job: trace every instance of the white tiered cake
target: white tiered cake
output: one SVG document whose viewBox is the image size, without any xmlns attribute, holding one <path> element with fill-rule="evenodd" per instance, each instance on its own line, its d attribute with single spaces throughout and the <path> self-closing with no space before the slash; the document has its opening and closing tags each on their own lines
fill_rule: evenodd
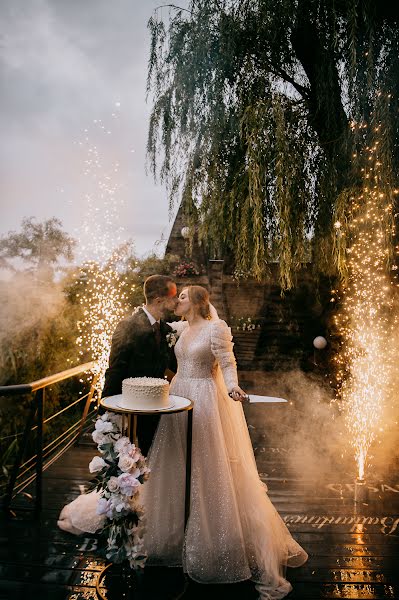
<svg viewBox="0 0 399 600">
<path fill-rule="evenodd" d="M 122 397 L 120 406 L 127 409 L 136 410 L 145 410 L 164 409 L 170 407 L 169 396 L 169 384 L 165 379 L 148 377 L 126 378 L 122 383 Z"/>
</svg>

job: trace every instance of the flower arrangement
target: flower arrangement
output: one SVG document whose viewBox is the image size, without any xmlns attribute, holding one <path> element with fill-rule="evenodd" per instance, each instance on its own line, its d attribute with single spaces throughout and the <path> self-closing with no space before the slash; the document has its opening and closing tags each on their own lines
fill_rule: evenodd
<svg viewBox="0 0 399 600">
<path fill-rule="evenodd" d="M 185 261 L 180 262 L 175 268 L 172 274 L 176 277 L 184 277 L 195 276 L 200 274 L 199 271 L 193 262 Z"/>
<path fill-rule="evenodd" d="M 173 330 L 167 334 L 166 337 L 167 342 L 169 347 L 171 348 L 174 347 L 177 342 L 178 338 L 177 331 Z"/>
<path fill-rule="evenodd" d="M 242 270 L 243 269 L 236 268 L 234 271 L 232 276 L 233 280 L 237 281 L 237 284 L 240 280 L 247 279 L 250 275 L 250 273 L 251 272 Z"/>
<path fill-rule="evenodd" d="M 233 327 L 238 331 L 253 331 L 261 328 L 261 319 L 256 319 L 252 317 L 240 317 L 235 320 Z"/>
<path fill-rule="evenodd" d="M 129 438 L 122 434 L 123 424 L 123 416 L 106 412 L 97 419 L 92 437 L 97 446 L 101 456 L 95 456 L 89 464 L 90 473 L 96 473 L 97 481 L 97 491 L 101 492 L 97 505 L 97 513 L 105 517 L 105 524 L 100 534 L 106 536 L 106 557 L 113 562 L 120 563 L 127 560 L 133 569 L 143 568 L 147 557 L 143 549 L 144 517 L 144 511 L 140 503 L 140 489 L 142 485 L 148 478 L 150 470 L 146 465 L 145 459 L 138 448 L 130 442 Z"/>
</svg>

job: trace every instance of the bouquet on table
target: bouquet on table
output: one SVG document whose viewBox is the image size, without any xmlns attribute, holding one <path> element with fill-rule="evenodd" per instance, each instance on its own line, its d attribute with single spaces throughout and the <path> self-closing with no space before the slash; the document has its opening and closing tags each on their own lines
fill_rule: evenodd
<svg viewBox="0 0 399 600">
<path fill-rule="evenodd" d="M 106 537 L 106 557 L 111 561 L 117 563 L 128 561 L 131 568 L 135 569 L 144 567 L 147 556 L 143 549 L 144 517 L 144 511 L 140 503 L 140 489 L 142 485 L 148 478 L 150 470 L 146 465 L 145 459 L 138 448 L 130 442 L 129 438 L 123 435 L 123 416 L 106 412 L 97 419 L 92 437 L 97 446 L 101 456 L 95 456 L 89 464 L 90 473 L 96 473 L 97 489 L 100 494 L 97 506 L 97 513 L 104 516 L 106 520 L 103 529 L 99 532 Z"/>
</svg>

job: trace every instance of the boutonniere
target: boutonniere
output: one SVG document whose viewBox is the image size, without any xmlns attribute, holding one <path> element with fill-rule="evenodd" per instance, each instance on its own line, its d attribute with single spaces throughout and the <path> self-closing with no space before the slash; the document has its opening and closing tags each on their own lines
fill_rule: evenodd
<svg viewBox="0 0 399 600">
<path fill-rule="evenodd" d="M 178 339 L 177 331 L 173 330 L 167 334 L 166 337 L 167 342 L 169 347 L 172 348 L 176 343 Z"/>
</svg>

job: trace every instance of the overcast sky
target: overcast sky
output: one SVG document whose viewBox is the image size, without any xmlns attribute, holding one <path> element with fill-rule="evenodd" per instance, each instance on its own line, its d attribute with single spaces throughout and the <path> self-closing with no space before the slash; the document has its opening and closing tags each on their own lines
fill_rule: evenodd
<svg viewBox="0 0 399 600">
<path fill-rule="evenodd" d="M 149 42 L 147 22 L 154 9 L 163 2 L 156 0 L 0 0 L 1 45 L 0 50 L 1 87 L 0 142 L 0 235 L 19 228 L 22 218 L 33 216 L 40 220 L 55 216 L 61 219 L 66 230 L 74 236 L 81 235 L 81 224 L 94 214 L 87 211 L 87 194 L 98 201 L 97 219 L 101 220 L 106 204 L 111 197 L 116 197 L 116 216 L 107 217 L 110 228 L 124 226 L 122 238 L 133 240 L 139 254 L 147 253 L 163 235 L 167 237 L 171 226 L 165 189 L 155 185 L 151 176 L 145 174 L 145 147 L 150 106 L 145 103 L 145 88 Z M 85 171 L 94 146 L 97 153 L 98 162 L 95 183 Z M 111 191 L 100 200 L 101 192 L 94 187 L 100 182 L 101 188 L 107 176 Z"/>
</svg>

